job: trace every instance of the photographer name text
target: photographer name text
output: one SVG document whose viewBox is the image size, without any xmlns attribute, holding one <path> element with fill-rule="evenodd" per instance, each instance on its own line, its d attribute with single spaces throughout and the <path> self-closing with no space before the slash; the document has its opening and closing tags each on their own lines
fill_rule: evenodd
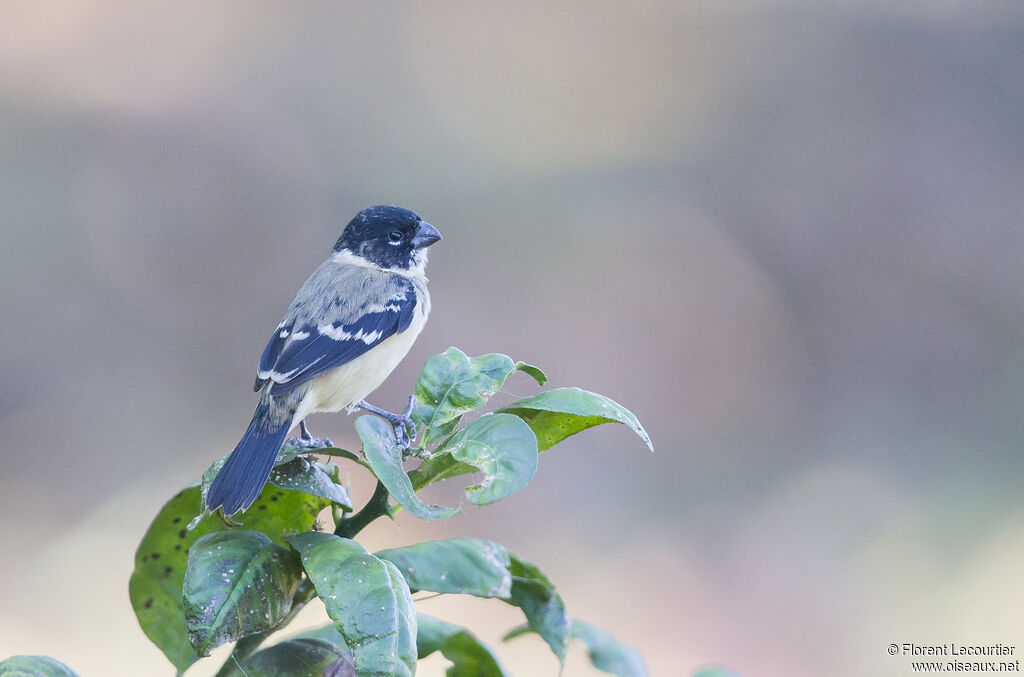
<svg viewBox="0 0 1024 677">
<path fill-rule="evenodd" d="M 900 655 L 909 656 L 1013 656 L 1016 647 L 999 644 L 989 645 L 959 645 L 955 643 L 936 645 L 919 645 L 911 643 L 902 643 Z"/>
</svg>

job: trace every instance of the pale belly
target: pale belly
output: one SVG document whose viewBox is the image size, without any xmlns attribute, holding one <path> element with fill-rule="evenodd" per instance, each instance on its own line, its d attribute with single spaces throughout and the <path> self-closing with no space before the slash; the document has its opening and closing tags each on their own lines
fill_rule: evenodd
<svg viewBox="0 0 1024 677">
<path fill-rule="evenodd" d="M 426 316 L 418 308 L 415 317 L 406 331 L 389 337 L 356 359 L 316 377 L 312 382 L 312 386 L 300 403 L 291 424 L 296 425 L 309 414 L 320 412 L 335 412 L 350 408 L 379 387 L 406 355 L 425 324 Z"/>
</svg>

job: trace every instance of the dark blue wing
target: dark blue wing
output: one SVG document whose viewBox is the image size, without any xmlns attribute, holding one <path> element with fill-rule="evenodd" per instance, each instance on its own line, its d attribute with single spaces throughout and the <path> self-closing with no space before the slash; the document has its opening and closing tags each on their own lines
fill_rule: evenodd
<svg viewBox="0 0 1024 677">
<path fill-rule="evenodd" d="M 411 323 L 416 305 L 416 294 L 412 283 L 405 279 L 404 283 L 386 303 L 369 308 L 358 318 L 348 323 L 337 320 L 329 322 L 320 315 L 302 322 L 297 319 L 291 323 L 282 323 L 268 343 L 260 362 L 256 384 L 258 390 L 269 380 L 275 381 L 271 393 L 277 395 L 287 392 L 332 368 L 340 366 L 358 357 L 389 337 L 406 329 Z"/>
</svg>

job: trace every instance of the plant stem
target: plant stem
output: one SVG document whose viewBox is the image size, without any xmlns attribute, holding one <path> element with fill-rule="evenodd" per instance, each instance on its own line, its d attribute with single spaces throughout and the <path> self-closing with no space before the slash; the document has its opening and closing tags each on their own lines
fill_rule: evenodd
<svg viewBox="0 0 1024 677">
<path fill-rule="evenodd" d="M 375 491 L 365 506 L 351 517 L 341 519 L 336 528 L 334 533 L 338 536 L 351 539 L 360 531 L 376 519 L 382 516 L 391 516 L 388 500 L 390 495 L 382 483 L 378 481 Z"/>
</svg>

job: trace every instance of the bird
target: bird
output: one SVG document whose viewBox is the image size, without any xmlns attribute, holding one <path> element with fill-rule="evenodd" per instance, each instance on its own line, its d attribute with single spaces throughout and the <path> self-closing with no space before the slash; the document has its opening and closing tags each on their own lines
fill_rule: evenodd
<svg viewBox="0 0 1024 677">
<path fill-rule="evenodd" d="M 394 427 L 397 443 L 408 448 L 416 432 L 410 416 L 414 400 L 411 396 L 408 409 L 401 416 L 370 405 L 364 399 L 377 389 L 406 355 L 425 324 L 431 308 L 425 273 L 427 248 L 442 238 L 437 229 L 410 210 L 392 205 L 377 205 L 362 210 L 347 224 L 328 258 L 313 272 L 299 290 L 267 343 L 259 362 L 254 387 L 260 398 L 248 428 L 210 485 L 206 499 L 207 510 L 229 516 L 250 507 L 264 487 L 288 432 L 299 424 L 302 436 L 288 441 L 310 449 L 333 445 L 327 440 L 312 437 L 304 420 L 310 413 L 364 410 L 383 418 Z"/>
</svg>

